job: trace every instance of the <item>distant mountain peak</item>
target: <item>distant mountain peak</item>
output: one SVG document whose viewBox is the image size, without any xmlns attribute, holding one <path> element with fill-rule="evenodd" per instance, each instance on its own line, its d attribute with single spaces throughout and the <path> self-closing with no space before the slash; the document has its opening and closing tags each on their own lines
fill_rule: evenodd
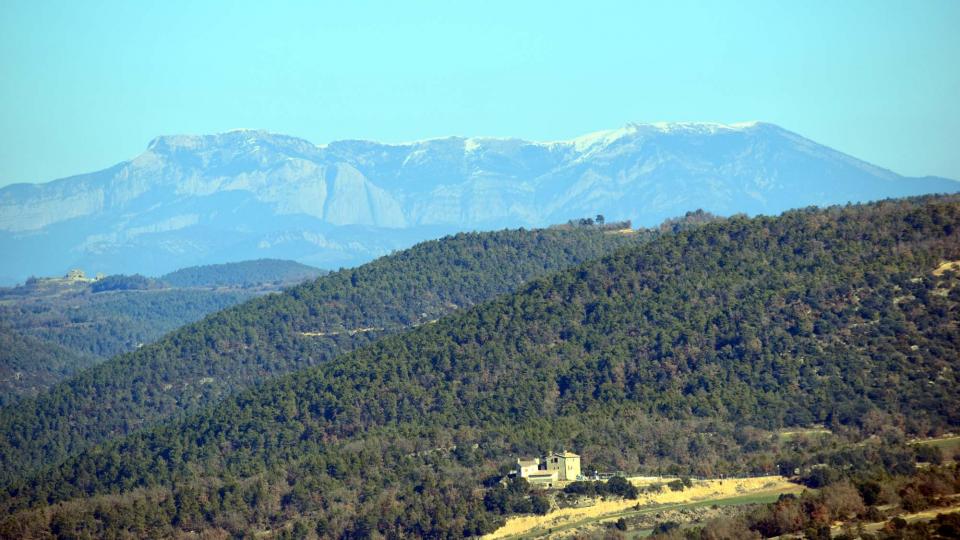
<svg viewBox="0 0 960 540">
<path fill-rule="evenodd" d="M 253 149 L 259 147 L 264 147 L 293 150 L 299 153 L 317 151 L 318 147 L 314 144 L 304 139 L 260 129 L 236 129 L 215 134 L 197 135 L 180 134 L 159 136 L 150 141 L 147 147 L 147 151 L 161 154 L 171 154 L 181 152 L 201 152 L 212 149 L 220 150 L 229 149 Z"/>
<path fill-rule="evenodd" d="M 346 139 L 333 141 L 328 144 L 315 144 L 305 139 L 260 129 L 240 128 L 213 134 L 194 135 L 188 134 L 163 135 L 155 138 L 148 144 L 147 151 L 168 154 L 182 151 L 195 152 L 211 148 L 252 148 L 264 145 L 272 147 L 292 147 L 302 151 L 306 150 L 313 151 L 340 146 L 385 147 L 461 147 L 468 153 L 489 144 L 530 144 L 544 146 L 569 145 L 581 150 L 599 143 L 611 143 L 623 137 L 639 133 L 688 134 L 708 135 L 724 132 L 740 132 L 763 127 L 774 128 L 785 133 L 789 131 L 770 123 L 755 121 L 731 123 L 681 121 L 660 121 L 656 122 L 629 122 L 619 128 L 595 131 L 567 139 L 547 141 L 530 141 L 514 137 L 482 136 L 462 136 L 456 135 L 414 140 L 396 143 L 385 143 L 364 139 Z"/>
<path fill-rule="evenodd" d="M 599 214 L 647 227 L 699 207 L 716 214 L 774 214 L 790 208 L 959 191 L 960 183 L 942 178 L 906 178 L 866 163 L 773 124 L 751 121 L 735 123 L 695 122 L 630 123 L 564 140 L 542 142 L 500 137 L 449 137 L 394 144 L 359 140 L 335 141 L 321 147 L 304 139 L 257 129 L 242 129 L 207 135 L 169 135 L 155 138 L 138 157 L 105 170 L 44 184 L 13 186 L 0 189 L 0 244 L 9 255 L 0 265 L 0 274 L 22 280 L 32 273 L 60 273 L 73 266 L 127 273 L 161 274 L 178 267 L 232 259 L 286 258 L 328 267 L 355 264 L 420 240 L 455 231 L 515 227 L 536 227 Z M 32 234 L 47 235 L 40 249 Z"/>
<path fill-rule="evenodd" d="M 630 122 L 619 128 L 592 132 L 569 139 L 539 144 L 553 145 L 570 145 L 580 152 L 584 152 L 604 147 L 628 137 L 639 135 L 683 135 L 706 136 L 724 133 L 745 132 L 755 130 L 759 128 L 772 128 L 777 131 L 788 132 L 782 128 L 773 124 L 756 121 L 739 122 L 730 124 L 711 122 Z"/>
<path fill-rule="evenodd" d="M 622 138 L 636 133 L 639 129 L 639 125 L 630 123 L 621 128 L 608 130 L 601 130 L 583 135 L 567 140 L 554 142 L 553 144 L 566 144 L 571 145 L 578 151 L 582 152 L 597 146 L 606 146 Z"/>
<path fill-rule="evenodd" d="M 636 131 L 655 131 L 660 133 L 677 134 L 710 135 L 726 132 L 744 132 L 766 127 L 774 128 L 781 131 L 787 131 L 774 124 L 756 121 L 748 121 L 732 123 L 706 122 L 682 121 L 660 121 L 647 123 L 628 123 L 627 126 L 632 128 Z"/>
</svg>

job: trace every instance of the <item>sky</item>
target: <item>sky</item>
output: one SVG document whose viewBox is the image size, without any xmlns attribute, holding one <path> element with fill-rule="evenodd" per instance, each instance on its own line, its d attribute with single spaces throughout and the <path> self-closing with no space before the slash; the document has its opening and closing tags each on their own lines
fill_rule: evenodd
<svg viewBox="0 0 960 540">
<path fill-rule="evenodd" d="M 903 175 L 960 177 L 960 3 L 956 1 L 744 1 L 424 2 L 60 1 L 4 0 L 0 9 L 0 184 L 43 181 L 104 168 L 141 153 L 155 135 L 215 133 L 237 128 L 257 128 L 298 136 L 319 144 L 350 138 L 397 142 L 452 135 L 517 137 L 538 140 L 558 140 L 638 121 L 768 121 Z"/>
</svg>

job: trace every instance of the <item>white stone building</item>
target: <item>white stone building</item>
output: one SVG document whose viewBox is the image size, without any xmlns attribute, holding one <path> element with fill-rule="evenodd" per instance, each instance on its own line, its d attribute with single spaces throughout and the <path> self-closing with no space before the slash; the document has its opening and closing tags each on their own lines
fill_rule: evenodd
<svg viewBox="0 0 960 540">
<path fill-rule="evenodd" d="M 580 456 L 571 452 L 556 452 L 548 455 L 544 458 L 518 459 L 516 473 L 519 477 L 527 479 L 530 484 L 550 487 L 559 482 L 571 482 L 581 478 Z"/>
</svg>

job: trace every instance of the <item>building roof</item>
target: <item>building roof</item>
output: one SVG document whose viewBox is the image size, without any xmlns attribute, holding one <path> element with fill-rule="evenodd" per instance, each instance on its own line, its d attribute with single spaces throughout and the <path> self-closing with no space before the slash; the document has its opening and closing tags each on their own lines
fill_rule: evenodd
<svg viewBox="0 0 960 540">
<path fill-rule="evenodd" d="M 522 467 L 530 466 L 539 465 L 539 459 L 535 458 L 529 459 L 520 459 L 518 458 L 517 462 L 519 466 L 524 466 Z"/>
<path fill-rule="evenodd" d="M 575 458 L 579 458 L 581 457 L 577 454 L 570 452 L 565 451 L 563 452 L 555 452 L 550 455 L 552 457 Z"/>
</svg>

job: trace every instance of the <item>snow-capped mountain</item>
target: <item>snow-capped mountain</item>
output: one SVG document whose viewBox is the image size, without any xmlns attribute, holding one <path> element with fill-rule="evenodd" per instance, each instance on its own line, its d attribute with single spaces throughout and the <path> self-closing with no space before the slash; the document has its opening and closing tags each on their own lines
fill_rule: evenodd
<svg viewBox="0 0 960 540">
<path fill-rule="evenodd" d="M 141 155 L 105 170 L 40 184 L 17 184 L 0 189 L 0 273 L 7 281 L 58 273 L 76 265 L 92 271 L 158 274 L 183 266 L 265 257 L 291 258 L 326 268 L 355 264 L 418 241 L 454 231 L 519 226 L 539 226 L 602 213 L 609 219 L 632 219 L 635 225 L 651 225 L 698 207 L 716 213 L 777 213 L 790 208 L 960 190 L 959 182 L 941 178 L 906 178 L 818 144 L 772 124 L 754 122 L 728 125 L 704 123 L 633 124 L 564 141 L 536 142 L 514 139 L 453 137 L 400 144 L 384 144 L 366 141 L 338 141 L 320 147 L 302 139 L 259 131 L 242 130 L 207 136 L 167 136 L 154 139 Z"/>
</svg>

